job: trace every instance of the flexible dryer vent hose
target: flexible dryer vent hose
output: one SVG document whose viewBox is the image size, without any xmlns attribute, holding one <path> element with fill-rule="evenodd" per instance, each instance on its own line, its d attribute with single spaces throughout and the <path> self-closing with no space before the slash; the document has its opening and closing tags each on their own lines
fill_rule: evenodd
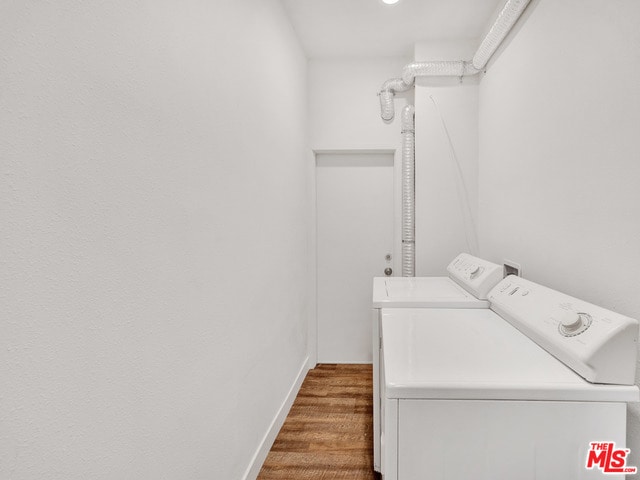
<svg viewBox="0 0 640 480">
<path fill-rule="evenodd" d="M 411 277 L 415 276 L 415 130 L 414 126 L 415 110 L 414 105 L 408 105 L 403 109 L 402 116 L 402 275 L 406 277 Z"/>
</svg>

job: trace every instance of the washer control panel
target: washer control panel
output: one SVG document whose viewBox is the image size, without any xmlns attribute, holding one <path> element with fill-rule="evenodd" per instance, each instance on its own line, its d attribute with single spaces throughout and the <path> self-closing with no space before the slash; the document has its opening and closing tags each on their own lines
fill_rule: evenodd
<svg viewBox="0 0 640 480">
<path fill-rule="evenodd" d="M 595 383 L 622 384 L 633 385 L 635 376 L 639 327 L 636 320 L 583 301 L 515 276 L 508 276 L 489 293 L 490 308 L 500 315 L 543 348 L 589 381 Z"/>
<path fill-rule="evenodd" d="M 502 266 L 484 260 L 465 253 L 461 253 L 448 265 L 447 270 L 450 278 L 476 297 L 483 300 L 487 299 L 489 291 L 502 279 Z"/>
</svg>

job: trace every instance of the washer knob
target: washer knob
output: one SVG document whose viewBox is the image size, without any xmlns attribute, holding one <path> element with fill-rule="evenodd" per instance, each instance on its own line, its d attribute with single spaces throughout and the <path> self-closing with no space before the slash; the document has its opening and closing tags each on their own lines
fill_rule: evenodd
<svg viewBox="0 0 640 480">
<path fill-rule="evenodd" d="M 581 316 L 577 312 L 573 311 L 567 311 L 562 317 L 560 321 L 561 325 L 563 329 L 566 333 L 570 333 L 579 330 L 583 325 L 583 320 Z"/>
<path fill-rule="evenodd" d="M 572 337 L 581 334 L 591 326 L 592 322 L 592 316 L 584 312 L 566 311 L 561 315 L 558 327 L 560 333 L 566 337 Z"/>
</svg>

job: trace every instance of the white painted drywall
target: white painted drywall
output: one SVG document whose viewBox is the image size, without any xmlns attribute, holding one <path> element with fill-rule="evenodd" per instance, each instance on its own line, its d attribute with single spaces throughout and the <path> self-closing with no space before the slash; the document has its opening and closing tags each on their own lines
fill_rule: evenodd
<svg viewBox="0 0 640 480">
<path fill-rule="evenodd" d="M 0 5 L 0 224 L 0 479 L 241 479 L 306 359 L 307 201 L 305 154 L 307 110 L 306 61 L 280 3 L 276 0 L 111 2 L 29 2 L 10 0 Z"/>
<path fill-rule="evenodd" d="M 475 223 L 477 218 L 478 134 L 478 82 L 476 77 L 463 78 L 417 77 L 415 91 L 416 165 L 415 170 L 416 194 L 416 275 L 446 275 L 446 265 L 460 252 L 475 253 Z M 477 41 L 461 41 L 457 42 L 419 42 L 415 48 L 415 61 L 464 60 L 471 58 L 477 47 Z M 464 181 L 461 181 L 441 119 L 441 114 L 448 130 Z"/>
<path fill-rule="evenodd" d="M 602 306 L 640 319 L 640 299 L 637 274 L 640 269 L 640 156 L 638 152 L 638 133 L 640 129 L 640 3 L 635 0 L 542 0 L 532 2 L 525 22 L 500 55 L 490 66 L 480 85 L 480 132 L 479 225 L 481 253 L 490 260 L 500 262 L 505 258 L 521 263 L 525 277 Z M 634 404 L 629 407 L 628 445 L 632 451 L 631 465 L 640 465 L 640 405 Z"/>
</svg>

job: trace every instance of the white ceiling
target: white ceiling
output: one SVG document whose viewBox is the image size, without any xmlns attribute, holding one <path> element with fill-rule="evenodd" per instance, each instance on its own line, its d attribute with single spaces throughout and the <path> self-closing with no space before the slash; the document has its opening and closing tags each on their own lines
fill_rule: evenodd
<svg viewBox="0 0 640 480">
<path fill-rule="evenodd" d="M 282 0 L 306 53 L 309 58 L 396 56 L 412 57 L 414 44 L 421 40 L 474 40 L 482 37 L 505 0 L 402 0 L 396 5 L 385 5 L 379 0 Z"/>
</svg>

